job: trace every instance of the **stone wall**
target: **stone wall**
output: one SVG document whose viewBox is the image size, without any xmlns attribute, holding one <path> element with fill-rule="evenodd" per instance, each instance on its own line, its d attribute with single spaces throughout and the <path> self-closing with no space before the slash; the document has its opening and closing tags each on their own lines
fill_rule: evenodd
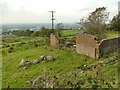
<svg viewBox="0 0 120 90">
<path fill-rule="evenodd" d="M 103 55 L 112 51 L 115 51 L 118 46 L 120 46 L 120 42 L 119 44 L 120 40 L 120 37 L 118 37 L 106 39 L 101 40 L 100 43 L 98 42 L 97 37 L 87 34 L 81 34 L 77 36 L 76 39 L 76 50 L 78 53 L 86 55 L 93 58 L 98 58 Z"/>
<path fill-rule="evenodd" d="M 76 39 L 76 50 L 78 53 L 86 55 L 93 58 L 98 58 L 99 56 L 99 45 L 97 39 L 97 37 L 91 35 L 85 34 L 81 34 L 77 36 Z"/>
<path fill-rule="evenodd" d="M 76 41 L 76 50 L 78 53 L 86 55 L 93 58 L 98 58 L 107 53 L 112 52 L 110 51 L 115 51 L 118 47 L 119 45 L 120 47 L 120 37 L 111 38 L 107 39 L 104 39 L 99 42 L 98 41 L 96 36 L 95 38 L 95 36 L 83 33 L 82 33 L 78 35 L 77 34 Z M 62 44 L 65 46 L 68 41 L 65 39 L 66 40 L 62 39 L 62 40 L 57 38 L 54 34 L 51 34 L 50 37 L 50 45 L 53 47 L 57 47 L 61 45 Z M 70 46 L 72 46 L 71 44 L 70 42 Z"/>
<path fill-rule="evenodd" d="M 52 33 L 50 36 L 50 45 L 53 47 L 58 47 L 59 45 L 59 39 Z"/>
<path fill-rule="evenodd" d="M 109 52 L 111 52 L 117 49 L 120 45 L 119 41 L 120 43 L 120 37 L 117 37 L 113 38 L 105 39 L 101 40 L 99 48 L 100 48 L 100 54 L 101 56 Z"/>
</svg>

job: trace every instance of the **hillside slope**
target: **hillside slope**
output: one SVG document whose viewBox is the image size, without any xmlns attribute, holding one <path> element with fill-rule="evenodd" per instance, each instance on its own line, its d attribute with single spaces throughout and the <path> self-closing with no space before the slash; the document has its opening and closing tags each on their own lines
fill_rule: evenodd
<svg viewBox="0 0 120 90">
<path fill-rule="evenodd" d="M 83 55 L 78 54 L 77 52 L 66 47 L 56 48 L 57 49 L 51 48 L 48 44 L 48 39 L 39 37 L 34 38 L 22 37 L 21 38 L 17 37 L 10 38 L 5 36 L 4 40 L 4 44 L 1 46 L 3 47 L 2 52 L 2 67 L 3 71 L 2 84 L 3 88 L 7 87 L 8 85 L 12 88 L 31 87 L 40 87 L 44 88 L 49 87 L 70 88 L 70 87 L 83 88 L 117 88 L 118 86 L 118 59 L 119 54 L 117 52 L 109 53 L 110 54 L 104 56 L 100 59 L 93 59 Z M 21 67 L 19 67 L 19 64 L 22 59 L 26 59 L 30 61 L 38 59 L 40 59 L 41 54 L 46 56 L 49 55 L 53 56 L 57 59 L 53 61 L 48 61 L 46 60 L 39 63 L 30 65 L 25 69 Z M 39 77 L 41 78 L 38 82 L 34 84 L 29 82 L 31 81 L 33 82 Z"/>
</svg>

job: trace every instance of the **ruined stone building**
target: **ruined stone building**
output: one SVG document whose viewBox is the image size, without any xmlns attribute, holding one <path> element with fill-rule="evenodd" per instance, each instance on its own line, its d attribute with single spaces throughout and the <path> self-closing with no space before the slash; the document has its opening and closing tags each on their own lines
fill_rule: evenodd
<svg viewBox="0 0 120 90">
<path fill-rule="evenodd" d="M 83 54 L 93 58 L 98 58 L 99 56 L 99 44 L 97 40 L 96 41 L 97 37 L 91 35 L 85 34 L 79 34 L 76 38 L 76 51 L 81 54 Z"/>
<path fill-rule="evenodd" d="M 100 52 L 100 55 L 104 55 L 105 54 L 113 51 L 119 48 L 117 47 L 120 47 L 120 42 L 119 44 L 120 40 L 120 37 L 116 37 L 112 38 L 106 39 L 101 40 L 99 48 L 100 50 L 99 54 Z"/>
<path fill-rule="evenodd" d="M 86 55 L 93 58 L 98 58 L 103 55 L 110 52 L 111 51 L 113 51 L 120 46 L 120 42 L 119 44 L 120 40 L 120 37 L 111 38 L 107 39 L 104 39 L 99 42 L 98 43 L 97 37 L 87 34 L 82 34 L 84 33 L 80 34 L 76 37 L 76 50 L 78 53 Z"/>
<path fill-rule="evenodd" d="M 98 58 L 106 54 L 107 53 L 112 52 L 110 51 L 115 51 L 117 47 L 118 48 L 120 45 L 120 37 L 116 37 L 112 38 L 104 39 L 99 42 L 97 38 L 96 36 L 95 38 L 95 36 L 83 33 L 80 33 L 80 34 L 76 36 L 76 51 L 81 54 L 88 56 L 92 58 Z M 50 37 L 50 43 L 52 47 L 56 47 L 60 46 L 61 43 L 64 43 L 63 45 L 65 46 L 65 42 L 67 42 L 67 40 L 63 42 L 60 42 L 60 38 L 57 37 L 53 34 L 51 34 Z"/>
<path fill-rule="evenodd" d="M 50 36 L 50 45 L 53 47 L 58 47 L 59 45 L 59 41 L 58 37 L 55 37 L 57 36 L 52 33 Z"/>
</svg>

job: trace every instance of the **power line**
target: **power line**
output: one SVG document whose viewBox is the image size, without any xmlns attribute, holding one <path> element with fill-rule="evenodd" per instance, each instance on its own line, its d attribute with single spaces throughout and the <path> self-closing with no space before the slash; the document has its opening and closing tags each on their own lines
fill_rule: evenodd
<svg viewBox="0 0 120 90">
<path fill-rule="evenodd" d="M 52 16 L 51 18 L 52 22 L 52 31 L 54 28 L 54 19 L 55 21 L 53 13 L 55 13 L 55 11 L 48 11 L 51 12 Z"/>
</svg>

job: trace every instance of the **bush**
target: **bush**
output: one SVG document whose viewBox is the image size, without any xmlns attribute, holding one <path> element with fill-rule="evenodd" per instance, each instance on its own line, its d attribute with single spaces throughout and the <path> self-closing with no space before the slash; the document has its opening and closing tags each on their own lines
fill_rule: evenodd
<svg viewBox="0 0 120 90">
<path fill-rule="evenodd" d="M 52 32 L 52 30 L 50 29 L 42 29 L 40 32 L 40 36 L 45 37 L 49 37 Z"/>
<path fill-rule="evenodd" d="M 40 36 L 40 32 L 38 31 L 36 31 L 30 35 L 33 37 L 37 37 Z"/>
<path fill-rule="evenodd" d="M 12 53 L 13 51 L 13 47 L 11 47 L 8 49 L 8 53 Z"/>
<path fill-rule="evenodd" d="M 34 31 L 32 31 L 29 29 L 25 30 L 15 30 L 10 32 L 13 34 L 19 36 L 26 36 L 30 37 L 31 35 Z"/>
<path fill-rule="evenodd" d="M 120 30 L 120 13 L 117 14 L 119 15 L 114 16 L 111 22 L 111 27 L 109 27 L 113 30 L 118 31 Z"/>
</svg>

